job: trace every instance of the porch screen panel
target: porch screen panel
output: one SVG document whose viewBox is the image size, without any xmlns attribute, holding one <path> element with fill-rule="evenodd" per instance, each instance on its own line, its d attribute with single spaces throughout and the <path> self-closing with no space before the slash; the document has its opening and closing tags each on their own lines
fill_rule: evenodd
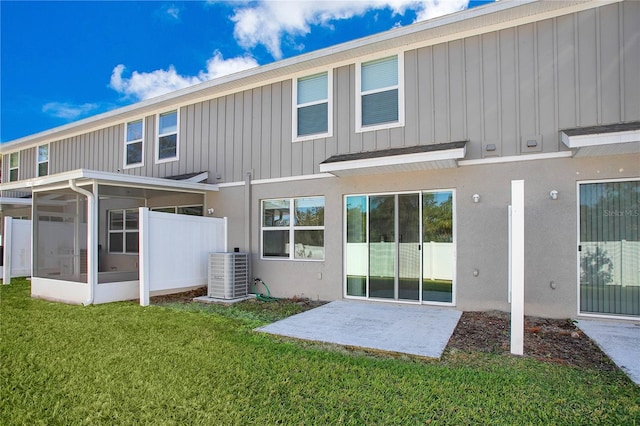
<svg viewBox="0 0 640 426">
<path fill-rule="evenodd" d="M 80 282 L 87 282 L 87 198 L 70 190 L 33 193 L 34 219 L 33 248 L 34 277 Z"/>
<path fill-rule="evenodd" d="M 367 209 L 366 196 L 350 196 L 346 198 L 346 273 L 346 293 L 350 296 L 359 296 L 363 297 L 367 296 L 366 289 L 366 284 L 368 272 L 367 231 Z"/>
<path fill-rule="evenodd" d="M 625 182 L 605 182 L 585 184 L 580 185 L 580 308 L 582 312 L 634 316 L 640 316 L 640 181 L 627 181 Z"/>
</svg>

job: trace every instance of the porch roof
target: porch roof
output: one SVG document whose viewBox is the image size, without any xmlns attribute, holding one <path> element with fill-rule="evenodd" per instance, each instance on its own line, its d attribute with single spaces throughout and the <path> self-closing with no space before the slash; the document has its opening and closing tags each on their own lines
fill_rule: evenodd
<svg viewBox="0 0 640 426">
<path fill-rule="evenodd" d="M 116 186 L 122 186 L 184 192 L 201 193 L 209 191 L 218 191 L 218 186 L 214 184 L 192 182 L 188 180 L 180 180 L 130 175 L 126 174 L 106 172 L 83 169 L 79 169 L 52 175 L 14 182 L 0 184 L 0 190 L 5 191 L 17 190 L 20 191 L 35 191 L 44 190 L 64 184 L 71 180 L 75 180 L 77 185 L 81 185 L 96 181 L 101 184 Z"/>
<path fill-rule="evenodd" d="M 452 168 L 457 167 L 457 160 L 465 158 L 467 140 L 448 143 L 429 145 L 422 145 L 349 154 L 335 155 L 320 163 L 320 171 L 330 173 L 339 176 L 346 176 L 424 170 Z"/>
<path fill-rule="evenodd" d="M 32 198 L 24 198 L 6 197 L 2 196 L 4 197 L 0 197 L 0 210 L 4 208 L 17 208 L 30 207 L 32 203 Z"/>
<path fill-rule="evenodd" d="M 575 157 L 640 153 L 640 121 L 618 123 L 561 130 L 561 134 L 562 142 L 569 148 L 575 149 Z"/>
</svg>

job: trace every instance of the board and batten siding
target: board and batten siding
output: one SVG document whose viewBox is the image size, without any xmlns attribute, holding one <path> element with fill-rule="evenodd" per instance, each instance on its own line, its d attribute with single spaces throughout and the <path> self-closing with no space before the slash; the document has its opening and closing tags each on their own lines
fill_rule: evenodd
<svg viewBox="0 0 640 426">
<path fill-rule="evenodd" d="M 355 63 L 333 68 L 333 137 L 292 143 L 292 79 L 286 80 L 182 107 L 179 112 L 179 160 L 155 165 L 156 114 L 145 117 L 144 166 L 124 169 L 124 123 L 50 144 L 50 173 L 57 173 L 78 168 L 159 177 L 207 171 L 211 183 L 244 181 L 246 171 L 251 171 L 253 180 L 319 173 L 319 163 L 333 155 L 408 146 L 469 140 L 466 159 L 477 159 L 488 155 L 509 156 L 538 152 L 555 152 L 566 148 L 559 142 L 559 129 L 640 120 L 640 2 L 626 1 L 538 22 L 415 49 L 404 52 L 405 126 L 362 133 L 355 133 Z M 30 148 L 21 155 L 20 179 L 35 176 L 35 148 Z M 541 145 L 528 149 L 525 141 L 533 137 L 539 138 Z M 496 151 L 486 152 L 486 144 L 495 144 Z M 4 162 L 3 175 L 8 175 L 8 164 Z"/>
</svg>

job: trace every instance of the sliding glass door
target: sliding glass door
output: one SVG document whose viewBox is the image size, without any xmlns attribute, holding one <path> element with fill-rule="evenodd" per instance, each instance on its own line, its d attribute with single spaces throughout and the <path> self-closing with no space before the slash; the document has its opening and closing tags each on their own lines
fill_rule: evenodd
<svg viewBox="0 0 640 426">
<path fill-rule="evenodd" d="M 579 262 L 580 312 L 587 313 L 634 316 L 640 315 L 640 181 L 615 181 L 584 183 L 579 184 L 580 223 L 579 236 Z"/>
<path fill-rule="evenodd" d="M 346 196 L 345 201 L 345 273 L 345 296 L 392 300 L 444 303 L 453 304 L 454 239 L 453 226 L 453 191 L 448 191 L 389 194 L 361 195 Z"/>
</svg>

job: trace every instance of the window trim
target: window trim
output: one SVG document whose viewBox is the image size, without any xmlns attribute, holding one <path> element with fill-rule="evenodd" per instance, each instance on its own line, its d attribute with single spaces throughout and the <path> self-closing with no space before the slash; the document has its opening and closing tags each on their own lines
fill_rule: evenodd
<svg viewBox="0 0 640 426">
<path fill-rule="evenodd" d="M 317 139 L 328 138 L 333 137 L 333 72 L 333 68 L 325 70 L 319 70 L 313 73 L 296 76 L 292 80 L 292 142 L 298 142 Z M 298 136 L 298 108 L 322 104 L 327 102 L 327 132 Z M 315 76 L 323 73 L 327 73 L 327 94 L 326 98 L 322 100 L 300 104 L 297 103 L 298 87 L 298 81 L 303 78 Z"/>
<path fill-rule="evenodd" d="M 128 252 L 126 245 L 126 237 L 127 233 L 138 233 L 138 241 L 140 230 L 139 213 L 137 208 L 132 208 L 126 209 L 112 209 L 107 211 L 107 252 L 111 255 L 122 255 L 139 256 L 139 246 L 137 252 Z M 111 230 L 111 212 L 121 212 L 123 216 L 123 229 L 119 230 Z M 117 234 L 115 233 L 122 234 L 123 244 L 123 251 L 112 251 L 111 246 L 111 234 Z M 138 217 L 138 227 L 135 229 L 126 229 L 126 213 L 129 212 L 135 212 Z"/>
<path fill-rule="evenodd" d="M 180 131 L 180 107 L 175 109 L 169 110 L 162 112 L 157 113 L 155 117 L 156 119 L 155 127 L 156 131 L 155 146 L 155 164 L 160 164 L 179 160 L 179 155 L 180 139 L 179 135 Z M 160 116 L 168 114 L 174 112 L 176 113 L 176 153 L 174 157 L 170 157 L 162 159 L 159 158 L 160 152 L 160 148 L 159 146 L 161 137 L 173 134 L 173 132 L 160 134 Z"/>
<path fill-rule="evenodd" d="M 41 144 L 36 146 L 36 169 L 35 173 L 36 177 L 41 177 L 50 175 L 50 143 L 44 143 L 46 144 Z M 39 153 L 40 147 L 44 147 L 42 146 L 47 146 L 47 157 L 46 161 L 40 161 L 39 157 Z M 43 175 L 40 175 L 40 164 L 45 164 L 43 163 L 47 163 L 47 173 Z"/>
<path fill-rule="evenodd" d="M 144 149 L 145 131 L 145 127 L 146 121 L 144 116 L 140 118 L 131 120 L 124 122 L 124 135 L 123 140 L 124 140 L 123 163 L 123 169 L 128 169 L 140 167 L 144 167 Z M 127 164 L 127 150 L 128 146 L 135 143 L 141 143 L 141 161 L 137 163 Z M 142 129 L 141 138 L 131 141 L 127 140 L 128 129 L 128 125 L 137 122 L 142 121 Z"/>
<path fill-rule="evenodd" d="M 359 133 L 371 131 L 401 127 L 405 126 L 405 99 L 404 50 L 391 55 L 379 57 L 370 57 L 364 58 L 357 62 L 355 68 L 355 132 Z M 398 89 L 398 121 L 364 126 L 362 124 L 362 96 L 391 90 Z M 362 80 L 362 67 L 363 63 L 390 58 L 394 56 L 397 56 L 398 72 L 398 82 L 396 86 L 389 86 L 384 88 L 362 92 L 361 88 Z"/>
<path fill-rule="evenodd" d="M 9 161 L 7 163 L 7 168 L 8 172 L 7 175 L 7 182 L 15 182 L 20 180 L 20 160 L 21 158 L 20 151 L 15 151 L 8 154 L 7 155 Z M 14 156 L 12 155 L 17 155 L 18 161 L 17 159 L 17 164 L 19 164 L 15 167 L 11 167 L 11 156 Z M 11 171 L 13 170 L 17 170 L 16 176 L 15 180 L 11 179 Z"/>
<path fill-rule="evenodd" d="M 295 258 L 295 231 L 316 230 L 321 230 L 325 236 L 326 225 L 323 218 L 323 226 L 297 226 L 294 224 L 295 210 L 295 201 L 300 199 L 319 198 L 323 200 L 323 205 L 325 206 L 326 197 L 323 195 L 312 195 L 308 196 L 288 197 L 261 199 L 260 204 L 260 259 L 270 261 L 283 261 L 306 262 L 324 262 L 326 258 L 326 240 L 323 249 L 323 259 Z M 289 231 L 289 246 L 290 248 L 288 257 L 272 256 L 264 256 L 264 230 L 268 231 Z M 289 224 L 285 226 L 278 226 L 264 227 L 264 208 L 265 202 L 273 201 L 286 200 L 289 202 Z"/>
</svg>

